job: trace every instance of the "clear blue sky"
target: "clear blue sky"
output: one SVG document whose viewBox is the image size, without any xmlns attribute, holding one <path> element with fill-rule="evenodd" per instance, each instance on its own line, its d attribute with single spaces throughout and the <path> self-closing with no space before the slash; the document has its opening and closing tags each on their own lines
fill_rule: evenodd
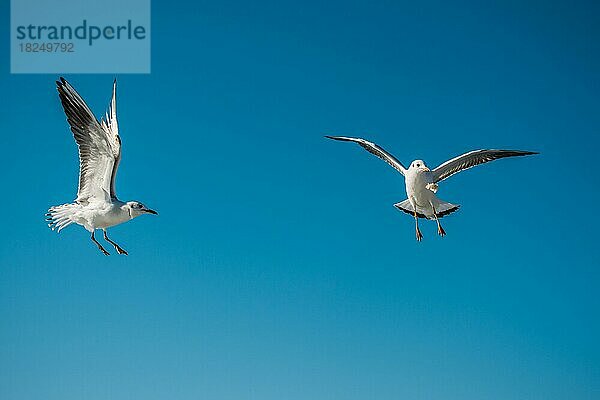
<svg viewBox="0 0 600 400">
<path fill-rule="evenodd" d="M 57 235 L 44 226 L 43 215 L 49 206 L 70 201 L 75 197 L 78 166 L 75 147 L 56 94 L 53 75 L 9 75 L 7 22 L 0 26 L 2 109 L 2 236 L 0 250 L 0 398 L 9 400 L 194 399 L 458 399 L 597 399 L 600 394 L 600 268 L 597 240 L 600 52 L 598 5 L 591 2 L 464 2 L 284 1 L 262 2 L 152 2 L 152 74 L 119 76 L 119 119 L 124 151 L 117 187 L 121 199 L 137 199 L 160 212 L 159 217 L 142 217 L 109 231 L 131 255 L 103 257 L 76 225 Z M 361 135 L 381 144 L 405 163 L 419 157 L 434 165 L 472 148 L 498 147 L 541 151 L 537 157 L 498 161 L 455 176 L 441 184 L 440 198 L 463 205 L 459 212 L 443 220 L 448 236 L 438 239 L 433 221 L 423 223 L 424 242 L 415 242 L 412 219 L 391 206 L 405 198 L 402 176 L 355 145 L 324 140 L 323 134 Z M 108 104 L 113 75 L 66 75 L 99 115 Z M 8 22 L 8 1 L 0 6 L 0 18 Z"/>
</svg>

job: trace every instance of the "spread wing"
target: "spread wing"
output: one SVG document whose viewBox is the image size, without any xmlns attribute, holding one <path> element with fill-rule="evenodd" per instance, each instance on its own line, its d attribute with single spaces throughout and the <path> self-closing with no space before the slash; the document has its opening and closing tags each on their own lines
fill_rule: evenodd
<svg viewBox="0 0 600 400">
<path fill-rule="evenodd" d="M 523 156 L 537 154 L 537 152 L 514 150 L 495 150 L 490 149 L 486 150 L 475 150 L 461 155 L 443 163 L 432 171 L 434 180 L 436 183 L 445 179 L 463 170 L 471 168 L 477 165 L 496 160 L 501 158 Z"/>
<path fill-rule="evenodd" d="M 114 194 L 114 176 L 120 159 L 121 149 L 120 140 L 117 127 L 115 93 L 116 83 L 113 87 L 113 98 L 105 120 L 100 123 L 95 117 L 90 109 L 78 93 L 62 76 L 56 83 L 60 99 L 79 150 L 80 168 L 77 202 L 83 204 L 96 200 L 109 200 Z"/>
<path fill-rule="evenodd" d="M 354 142 L 358 144 L 366 150 L 372 154 L 383 160 L 398 171 L 404 176 L 406 172 L 406 169 L 399 160 L 398 160 L 392 155 L 376 144 L 361 138 L 357 138 L 336 136 L 324 136 L 327 138 L 340 141 L 347 141 Z"/>
<path fill-rule="evenodd" d="M 121 159 L 121 140 L 119 135 L 116 108 L 116 78 L 113 83 L 113 88 L 111 102 L 105 116 L 101 122 L 101 126 L 105 132 L 108 132 L 113 148 L 118 148 L 111 175 L 110 192 L 111 198 L 116 199 L 115 181 L 116 175 Z"/>
</svg>

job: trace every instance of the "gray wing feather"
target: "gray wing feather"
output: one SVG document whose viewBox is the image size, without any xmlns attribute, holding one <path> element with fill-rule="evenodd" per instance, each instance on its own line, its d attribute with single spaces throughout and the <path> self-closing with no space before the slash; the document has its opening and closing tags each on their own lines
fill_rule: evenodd
<svg viewBox="0 0 600 400">
<path fill-rule="evenodd" d="M 436 183 L 445 179 L 461 171 L 471 168 L 475 166 L 502 158 L 523 156 L 537 154 L 537 152 L 514 150 L 501 150 L 487 149 L 485 150 L 475 150 L 461 155 L 443 163 L 432 171 L 434 180 Z"/>
<path fill-rule="evenodd" d="M 84 204 L 94 199 L 107 199 L 111 190 L 111 180 L 116 160 L 120 155 L 120 141 L 118 135 L 104 129 L 80 95 L 62 76 L 56 83 L 59 96 L 72 132 L 79 149 L 80 169 L 77 202 Z"/>
<path fill-rule="evenodd" d="M 338 136 L 324 136 L 327 138 L 340 141 L 346 141 L 353 142 L 358 144 L 370 153 L 376 156 L 381 159 L 387 163 L 403 175 L 406 173 L 406 169 L 399 160 L 385 150 L 381 147 L 374 143 L 361 138 L 346 137 Z"/>
<path fill-rule="evenodd" d="M 102 129 L 108 134 L 111 147 L 114 152 L 115 159 L 112 170 L 110 184 L 110 198 L 117 199 L 115 187 L 116 174 L 121 160 L 121 140 L 119 134 L 116 107 L 116 78 L 113 83 L 113 88 L 111 101 L 109 108 L 101 122 Z"/>
</svg>

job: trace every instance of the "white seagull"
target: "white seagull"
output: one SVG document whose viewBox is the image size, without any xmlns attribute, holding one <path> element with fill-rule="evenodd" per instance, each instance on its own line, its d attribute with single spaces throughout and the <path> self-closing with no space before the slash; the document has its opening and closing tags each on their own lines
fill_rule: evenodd
<svg viewBox="0 0 600 400">
<path fill-rule="evenodd" d="M 114 82 L 111 102 L 108 110 L 103 119 L 99 122 L 83 99 L 62 76 L 56 83 L 60 99 L 79 150 L 80 167 L 78 193 L 74 203 L 51 207 L 46 214 L 48 226 L 58 232 L 73 223 L 81 225 L 91 233 L 91 239 L 105 255 L 110 255 L 95 238 L 94 233 L 96 229 L 102 229 L 106 241 L 113 245 L 118 254 L 129 254 L 107 236 L 106 228 L 120 224 L 143 214 L 157 214 L 157 212 L 149 209 L 141 203 L 136 201 L 122 202 L 117 198 L 115 190 L 115 178 L 121 158 L 121 140 L 119 135 L 116 111 L 116 79 Z"/>
<path fill-rule="evenodd" d="M 416 238 L 419 242 L 423 237 L 418 224 L 418 218 L 435 219 L 439 235 L 443 237 L 446 233 L 440 224 L 439 219 L 457 210 L 460 206 L 443 201 L 436 197 L 439 182 L 463 170 L 468 169 L 474 166 L 502 158 L 539 154 L 535 152 L 515 150 L 495 150 L 491 149 L 471 151 L 445 162 L 431 171 L 422 160 L 416 160 L 411 163 L 408 169 L 404 167 L 400 161 L 375 143 L 359 138 L 336 136 L 326 136 L 326 138 L 342 141 L 354 142 L 384 161 L 401 173 L 405 178 L 406 191 L 408 199 L 394 205 L 397 209 L 414 216 L 416 225 Z"/>
</svg>

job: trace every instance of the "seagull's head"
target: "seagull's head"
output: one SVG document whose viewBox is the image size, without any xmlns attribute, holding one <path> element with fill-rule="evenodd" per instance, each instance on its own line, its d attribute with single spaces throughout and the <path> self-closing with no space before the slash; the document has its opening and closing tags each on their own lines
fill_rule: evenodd
<svg viewBox="0 0 600 400">
<path fill-rule="evenodd" d="M 146 214 L 152 214 L 156 215 L 159 214 L 155 211 L 148 208 L 143 204 L 141 202 L 135 201 L 128 201 L 124 206 L 124 207 L 128 212 L 130 216 L 131 220 L 132 219 L 141 215 Z"/>
<path fill-rule="evenodd" d="M 430 171 L 430 170 L 426 165 L 423 160 L 414 160 L 410 165 L 409 169 L 412 169 L 420 171 Z"/>
</svg>

